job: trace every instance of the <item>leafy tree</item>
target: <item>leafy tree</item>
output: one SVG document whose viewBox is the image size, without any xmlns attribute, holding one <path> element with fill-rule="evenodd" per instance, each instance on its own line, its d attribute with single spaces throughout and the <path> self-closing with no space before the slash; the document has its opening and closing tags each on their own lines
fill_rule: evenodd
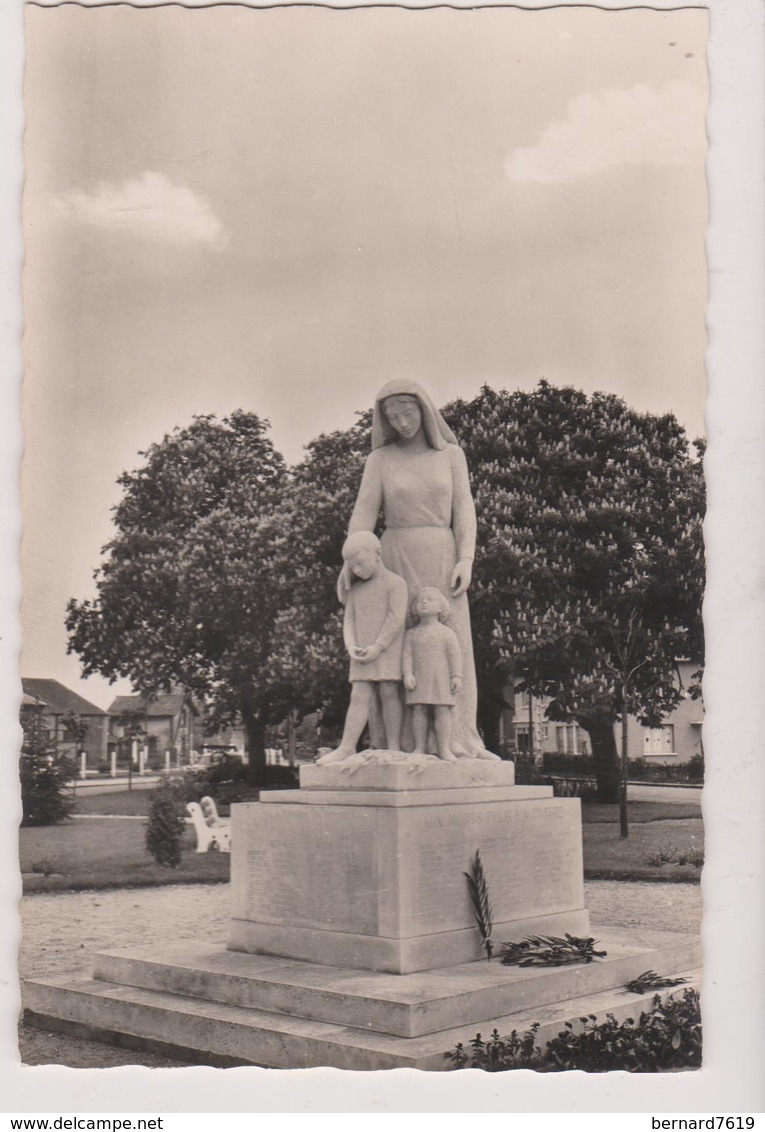
<svg viewBox="0 0 765 1132">
<path fill-rule="evenodd" d="M 702 660 L 703 549 L 701 527 L 705 496 L 700 461 L 691 457 L 684 432 L 673 417 L 637 413 L 612 394 L 586 394 L 542 382 L 533 393 L 497 392 L 485 387 L 474 401 L 453 403 L 445 412 L 467 454 L 478 512 L 478 555 L 471 600 L 483 723 L 498 711 L 497 689 L 511 675 L 520 676 L 531 693 L 551 697 L 550 719 L 575 720 L 590 734 L 601 801 L 617 801 L 620 780 L 613 726 L 627 710 L 654 726 L 681 699 L 676 660 L 682 657 Z"/>
<path fill-rule="evenodd" d="M 23 740 L 19 763 L 22 801 L 22 826 L 40 826 L 57 824 L 69 817 L 74 807 L 74 802 L 68 790 L 68 784 L 76 772 L 75 762 L 61 751 L 48 730 L 41 711 L 34 709 L 24 709 L 21 713 Z"/>
<path fill-rule="evenodd" d="M 340 553 L 370 447 L 371 412 L 363 412 L 351 428 L 318 437 L 308 445 L 305 459 L 293 469 L 292 477 L 283 495 L 277 522 L 286 535 L 274 549 L 273 568 L 287 580 L 284 603 L 276 621 L 269 676 L 275 684 L 290 684 L 295 690 L 294 706 L 301 714 L 321 708 L 323 723 L 336 724 L 343 719 L 348 701 L 348 661 L 342 642 L 342 612 L 335 589 L 341 565 Z"/>
<path fill-rule="evenodd" d="M 68 744 L 74 744 L 78 751 L 82 748 L 89 731 L 89 726 L 80 715 L 72 711 L 67 711 L 61 717 L 62 737 L 62 741 Z"/>
<path fill-rule="evenodd" d="M 212 730 L 240 716 L 247 730 L 253 779 L 261 779 L 265 768 L 265 726 L 283 716 L 290 691 L 267 678 L 275 624 L 286 580 L 270 565 L 284 536 L 275 518 L 287 477 L 284 463 L 267 436 L 267 423 L 252 413 L 237 411 L 222 420 L 202 415 L 150 447 L 140 468 L 119 477 L 124 494 L 114 513 L 115 535 L 104 551 L 105 558 L 95 574 L 97 598 L 68 603 L 69 650 L 79 654 L 85 675 L 97 672 L 112 679 L 129 678 L 138 693 L 149 697 L 179 684 L 207 706 L 207 721 Z"/>
</svg>

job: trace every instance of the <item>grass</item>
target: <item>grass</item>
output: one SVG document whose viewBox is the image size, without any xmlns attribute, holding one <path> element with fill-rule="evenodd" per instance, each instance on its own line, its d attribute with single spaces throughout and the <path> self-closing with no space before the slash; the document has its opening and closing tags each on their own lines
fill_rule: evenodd
<svg viewBox="0 0 765 1132">
<path fill-rule="evenodd" d="M 656 881 L 696 881 L 700 877 L 703 846 L 703 826 L 700 816 L 691 819 L 659 820 L 631 823 L 627 839 L 620 838 L 618 823 L 592 823 L 584 826 L 584 854 L 585 876 L 590 879 L 622 879 Z"/>
<path fill-rule="evenodd" d="M 95 815 L 148 816 L 149 804 L 153 791 L 144 789 L 128 791 L 127 790 L 98 794 L 83 793 L 76 795 L 76 814 Z"/>
<path fill-rule="evenodd" d="M 629 824 L 690 819 L 700 819 L 700 806 L 690 803 L 677 804 L 649 801 L 628 802 L 627 810 Z M 619 823 L 619 806 L 593 802 L 582 802 L 582 819 L 584 824 Z"/>
<path fill-rule="evenodd" d="M 25 892 L 35 892 L 222 881 L 229 879 L 230 858 L 227 854 L 196 854 L 193 829 L 187 830 L 181 864 L 175 870 L 157 865 L 144 847 L 144 823 L 139 820 L 114 820 L 114 816 L 145 817 L 152 792 L 141 790 L 82 796 L 77 800 L 77 814 L 90 815 L 86 820 L 71 820 L 59 826 L 20 829 L 20 858 Z M 620 838 L 618 807 L 586 802 L 582 807 L 585 874 L 587 878 L 659 881 L 696 881 L 700 877 L 703 848 L 703 828 L 698 807 L 655 802 L 633 802 L 628 807 L 630 829 L 628 839 Z"/>
<path fill-rule="evenodd" d="M 20 860 L 24 892 L 47 892 L 80 889 L 153 886 L 169 884 L 228 881 L 230 869 L 230 856 L 218 853 L 195 854 L 195 833 L 190 829 L 186 834 L 181 864 L 175 869 L 159 866 L 144 847 L 144 825 L 142 821 L 107 819 L 75 820 L 51 827 L 24 828 L 20 830 Z"/>
</svg>

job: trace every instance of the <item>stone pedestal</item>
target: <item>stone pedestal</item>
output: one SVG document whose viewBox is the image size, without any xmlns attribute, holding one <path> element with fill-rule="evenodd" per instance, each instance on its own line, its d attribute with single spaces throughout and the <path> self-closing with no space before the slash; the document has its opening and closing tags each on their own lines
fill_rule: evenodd
<svg viewBox="0 0 765 1132">
<path fill-rule="evenodd" d="M 428 758 L 406 762 L 400 759 L 392 762 L 366 762 L 301 769 L 301 790 L 264 792 L 260 803 L 233 807 L 231 949 L 311 961 L 320 964 L 399 974 L 437 969 L 481 959 L 483 954 L 464 875 L 479 849 L 493 907 L 495 945 L 532 934 L 587 934 L 590 924 L 584 906 L 580 801 L 554 798 L 550 787 L 515 787 L 512 764 L 468 761 L 450 765 Z"/>
<path fill-rule="evenodd" d="M 531 932 L 590 934 L 583 894 L 579 800 L 555 799 L 549 787 L 514 787 L 512 766 L 495 763 L 438 764 L 434 759 L 408 763 L 401 758 L 385 763 L 358 758 L 350 765 L 305 768 L 300 791 L 265 792 L 259 804 L 233 807 L 233 917 L 228 948 L 186 943 L 98 954 L 92 979 L 62 977 L 25 983 L 26 1018 L 32 1023 L 217 1065 L 248 1064 L 285 1068 L 327 1066 L 356 1070 L 404 1068 L 438 1071 L 450 1068 L 448 1053 L 480 1032 L 520 1033 L 537 1023 L 539 1045 L 587 1015 L 628 1017 L 650 1008 L 655 991 L 625 995 L 624 984 L 648 969 L 681 976 L 698 986 L 699 940 L 666 933 L 594 929 L 604 957 L 586 965 L 530 969 L 485 962 L 463 875 L 477 848 L 481 853 L 494 907 L 494 943 L 520 939 Z"/>
</svg>

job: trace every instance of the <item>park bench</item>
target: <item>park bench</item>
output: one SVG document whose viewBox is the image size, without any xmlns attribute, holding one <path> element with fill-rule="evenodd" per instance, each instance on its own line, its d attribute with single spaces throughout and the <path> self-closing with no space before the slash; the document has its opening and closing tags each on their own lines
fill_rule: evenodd
<svg viewBox="0 0 765 1132">
<path fill-rule="evenodd" d="M 229 853 L 231 842 L 231 829 L 230 822 L 226 822 L 219 818 L 214 801 L 208 797 L 204 797 L 200 803 L 192 802 L 187 805 L 187 810 L 191 817 L 197 837 L 197 853 L 207 852 L 214 848 L 222 852 Z"/>
</svg>

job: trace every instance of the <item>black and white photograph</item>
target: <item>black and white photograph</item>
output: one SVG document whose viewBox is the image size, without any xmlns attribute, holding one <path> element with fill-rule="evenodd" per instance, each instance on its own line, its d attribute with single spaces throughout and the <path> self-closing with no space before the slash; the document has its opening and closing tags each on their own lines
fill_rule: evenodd
<svg viewBox="0 0 765 1132">
<path fill-rule="evenodd" d="M 708 61 L 717 7 L 214 6 L 31 4 L 24 6 L 23 417 L 19 770 L 19 1059 L 23 1068 L 178 1070 L 311 1070 L 340 1070 L 349 1082 L 378 1071 L 413 1070 L 453 1096 L 488 1081 L 506 1100 L 521 1077 L 533 1104 L 572 1071 L 593 1111 L 617 1080 L 629 1111 L 672 1111 L 662 1089 L 691 1110 L 727 1031 L 706 998 L 721 950 L 710 931 L 728 919 L 719 832 L 740 838 L 745 821 L 716 824 L 710 794 L 729 798 L 731 768 L 753 761 L 724 719 L 745 714 L 715 683 L 741 610 L 735 589 L 726 615 L 715 602 L 715 537 L 727 509 L 718 468 L 731 443 L 713 321 L 715 88 Z M 762 1021 L 738 1023 L 745 1061 Z"/>
</svg>

